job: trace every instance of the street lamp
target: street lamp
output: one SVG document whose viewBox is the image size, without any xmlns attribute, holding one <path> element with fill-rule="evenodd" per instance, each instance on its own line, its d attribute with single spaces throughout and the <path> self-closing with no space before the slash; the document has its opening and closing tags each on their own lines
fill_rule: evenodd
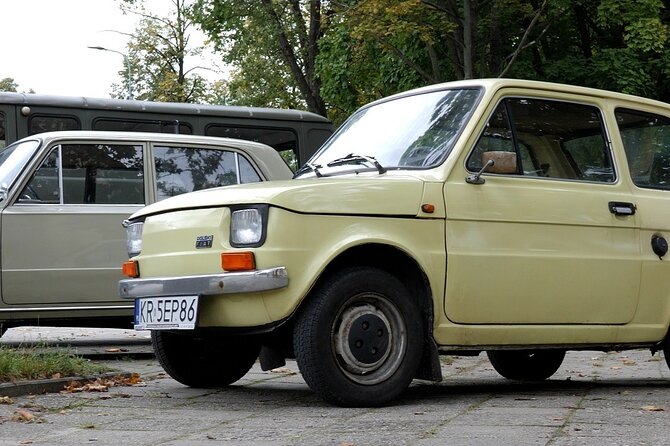
<svg viewBox="0 0 670 446">
<path fill-rule="evenodd" d="M 121 52 L 103 47 L 99 46 L 88 46 L 89 49 L 112 52 L 121 55 L 124 59 L 127 69 L 127 89 L 128 87 L 127 95 L 127 99 L 132 100 L 133 98 L 132 83 L 130 62 L 128 56 Z"/>
</svg>

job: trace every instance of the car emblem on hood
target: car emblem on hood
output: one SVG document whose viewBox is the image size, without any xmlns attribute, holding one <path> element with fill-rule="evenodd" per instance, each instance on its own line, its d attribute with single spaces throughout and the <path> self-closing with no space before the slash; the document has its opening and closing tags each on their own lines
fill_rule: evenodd
<svg viewBox="0 0 670 446">
<path fill-rule="evenodd" d="M 195 246 L 196 249 L 211 248 L 213 244 L 213 235 L 202 235 L 196 237 L 196 241 Z"/>
</svg>

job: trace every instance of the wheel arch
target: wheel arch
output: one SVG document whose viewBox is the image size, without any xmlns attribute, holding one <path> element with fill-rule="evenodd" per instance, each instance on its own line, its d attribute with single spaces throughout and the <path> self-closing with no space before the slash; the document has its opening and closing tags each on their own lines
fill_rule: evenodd
<svg viewBox="0 0 670 446">
<path fill-rule="evenodd" d="M 346 268 L 357 267 L 371 267 L 378 268 L 398 278 L 415 298 L 421 312 L 424 324 L 424 348 L 422 361 L 416 378 L 437 381 L 442 379 L 437 346 L 434 340 L 432 333 L 434 318 L 434 306 L 432 290 L 427 276 L 417 261 L 408 253 L 397 247 L 379 243 L 367 243 L 349 247 L 330 261 L 314 284 L 312 290 L 318 289 L 323 282 L 333 275 Z M 311 296 L 311 291 L 301 303 L 297 310 L 298 313 Z"/>
</svg>

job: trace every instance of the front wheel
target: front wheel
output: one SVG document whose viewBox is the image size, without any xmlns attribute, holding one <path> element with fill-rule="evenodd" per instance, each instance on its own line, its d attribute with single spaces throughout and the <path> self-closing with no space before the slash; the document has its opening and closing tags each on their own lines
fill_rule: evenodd
<svg viewBox="0 0 670 446">
<path fill-rule="evenodd" d="M 522 381 L 541 381 L 546 379 L 553 375 L 561 365 L 565 356 L 565 350 L 501 350 L 499 351 L 487 351 L 488 358 L 496 371 L 502 376 L 508 379 Z"/>
<path fill-rule="evenodd" d="M 190 333 L 178 333 L 166 331 L 151 331 L 151 338 L 155 354 L 161 365 L 172 378 L 187 386 L 199 388 L 224 387 L 240 379 L 250 370 L 259 354 L 260 347 L 256 342 L 242 338 L 234 338 L 223 336 L 196 336 Z"/>
<path fill-rule="evenodd" d="M 423 325 L 420 310 L 405 287 L 395 276 L 372 267 L 346 269 L 329 278 L 313 294 L 298 318 L 294 333 L 294 348 L 298 365 L 303 376 L 310 388 L 326 401 L 340 406 L 378 406 L 387 403 L 407 388 L 415 375 L 422 355 L 422 344 Z"/>
</svg>

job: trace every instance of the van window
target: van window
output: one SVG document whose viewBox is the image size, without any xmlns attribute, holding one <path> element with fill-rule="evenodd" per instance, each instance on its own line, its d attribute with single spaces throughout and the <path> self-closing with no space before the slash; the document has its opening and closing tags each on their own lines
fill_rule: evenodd
<svg viewBox="0 0 670 446">
<path fill-rule="evenodd" d="M 178 121 L 152 120 L 133 120 L 111 119 L 95 119 L 92 125 L 92 130 L 105 131 L 117 131 L 140 132 L 194 134 L 190 124 Z"/>
<path fill-rule="evenodd" d="M 6 146 L 5 125 L 5 118 L 3 113 L 0 113 L 0 149 L 4 148 Z"/>
<path fill-rule="evenodd" d="M 79 130 L 83 129 L 80 122 L 76 117 L 71 116 L 49 115 L 34 115 L 30 117 L 28 124 L 28 131 L 30 135 L 46 132 L 57 131 Z"/>
<path fill-rule="evenodd" d="M 153 149 L 156 174 L 156 201 L 184 193 L 208 188 L 249 182 L 260 181 L 260 177 L 247 160 L 237 152 L 202 148 L 193 148 L 157 146 Z"/>
<path fill-rule="evenodd" d="M 270 146 L 277 150 L 293 171 L 297 168 L 299 156 L 298 151 L 298 139 L 296 133 L 289 129 L 265 128 L 254 128 L 213 124 L 206 127 L 205 133 L 207 136 L 224 137 L 253 141 L 262 143 Z"/>
<path fill-rule="evenodd" d="M 20 195 L 19 202 L 69 204 L 144 204 L 144 184 L 142 146 L 135 145 L 71 144 L 56 147 L 49 154 Z"/>
<path fill-rule="evenodd" d="M 670 118 L 626 109 L 617 109 L 615 113 L 629 168 L 634 184 L 640 187 L 657 189 L 670 190 Z"/>
</svg>

